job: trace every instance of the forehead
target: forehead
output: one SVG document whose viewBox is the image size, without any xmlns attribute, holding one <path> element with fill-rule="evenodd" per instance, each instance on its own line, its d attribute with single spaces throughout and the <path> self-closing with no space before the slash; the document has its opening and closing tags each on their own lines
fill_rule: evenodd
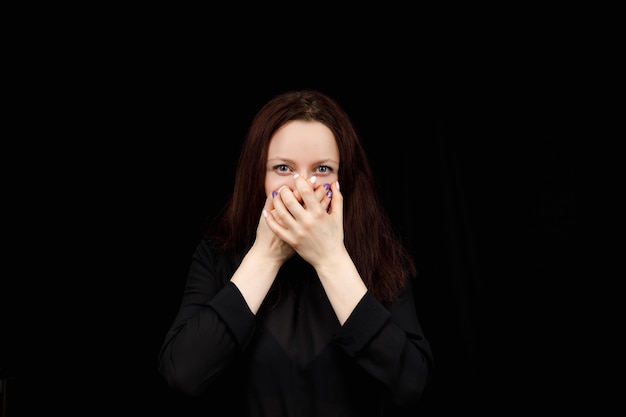
<svg viewBox="0 0 626 417">
<path fill-rule="evenodd" d="M 270 141 L 268 152 L 268 159 L 280 158 L 289 159 L 331 159 L 337 161 L 339 160 L 339 151 L 332 131 L 322 123 L 314 121 L 290 121 L 275 132 Z"/>
</svg>

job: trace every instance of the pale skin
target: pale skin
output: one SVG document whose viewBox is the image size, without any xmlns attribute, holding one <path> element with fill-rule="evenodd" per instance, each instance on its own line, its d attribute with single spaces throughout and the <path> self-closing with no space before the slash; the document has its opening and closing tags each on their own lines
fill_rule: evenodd
<svg viewBox="0 0 626 417">
<path fill-rule="evenodd" d="M 267 199 L 260 218 L 255 241 L 231 279 L 241 292 L 251 311 L 256 314 L 283 263 L 297 253 L 314 267 L 339 321 L 343 325 L 365 293 L 367 289 L 344 245 L 343 216 L 343 200 L 337 179 L 340 159 L 336 142 L 331 130 L 320 122 L 290 121 L 274 133 L 269 145 L 265 184 Z M 328 191 L 323 185 L 328 183 Z"/>
</svg>

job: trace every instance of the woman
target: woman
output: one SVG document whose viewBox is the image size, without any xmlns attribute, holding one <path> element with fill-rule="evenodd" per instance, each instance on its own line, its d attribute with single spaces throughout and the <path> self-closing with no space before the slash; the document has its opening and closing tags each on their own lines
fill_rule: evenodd
<svg viewBox="0 0 626 417">
<path fill-rule="evenodd" d="M 431 349 L 417 318 L 411 285 L 416 269 L 412 258 L 400 242 L 382 208 L 365 151 L 347 114 L 335 100 L 315 90 L 285 92 L 266 103 L 253 119 L 241 151 L 232 196 L 197 247 L 192 259 L 180 309 L 161 347 L 158 369 L 170 386 L 178 392 L 205 399 L 217 410 L 229 416 L 384 416 L 414 411 L 429 378 L 432 368 Z"/>
</svg>

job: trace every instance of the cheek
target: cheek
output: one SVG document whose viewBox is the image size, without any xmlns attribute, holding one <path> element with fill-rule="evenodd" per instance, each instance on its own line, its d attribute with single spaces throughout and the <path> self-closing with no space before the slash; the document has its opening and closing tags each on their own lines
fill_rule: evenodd
<svg viewBox="0 0 626 417">
<path fill-rule="evenodd" d="M 337 181 L 338 179 L 338 174 L 334 173 L 325 178 L 324 179 L 323 181 L 328 183 L 332 183 Z"/>
</svg>

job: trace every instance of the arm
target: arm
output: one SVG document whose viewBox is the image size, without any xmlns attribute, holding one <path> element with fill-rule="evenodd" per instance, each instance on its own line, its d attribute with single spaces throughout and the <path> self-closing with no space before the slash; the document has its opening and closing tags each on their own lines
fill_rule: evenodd
<svg viewBox="0 0 626 417">
<path fill-rule="evenodd" d="M 417 401 L 427 383 L 432 367 L 432 357 L 429 344 L 425 338 L 417 318 L 410 281 L 395 302 L 387 308 L 380 303 L 369 293 L 343 243 L 343 199 L 337 183 L 332 185 L 332 201 L 328 211 L 316 204 L 302 179 L 296 178 L 296 185 L 307 207 L 301 206 L 288 189 L 280 189 L 280 197 L 274 202 L 275 210 L 266 219 L 270 228 L 315 268 L 342 328 L 334 341 L 368 373 L 381 382 L 382 386 L 387 387 L 387 393 L 390 404 L 401 405 Z"/>
<path fill-rule="evenodd" d="M 337 181 L 331 185 L 332 199 L 328 210 L 328 203 L 324 201 L 320 202 L 313 189 L 308 185 L 306 180 L 296 174 L 295 179 L 296 188 L 305 204 L 301 205 L 292 191 L 285 187 L 279 190 L 279 197 L 274 199 L 274 210 L 265 218 L 269 227 L 283 241 L 288 243 L 300 255 L 315 268 L 340 323 L 344 324 L 351 313 L 366 292 L 367 289 L 344 245 L 343 220 L 343 199 Z"/>
<path fill-rule="evenodd" d="M 281 266 L 296 253 L 294 249 L 270 229 L 268 222 L 261 218 L 258 225 L 254 244 L 233 276 L 231 280 L 241 292 L 252 312 L 256 314 L 272 284 Z M 310 185 L 304 185 L 307 195 L 315 205 L 322 210 L 326 210 L 330 201 L 322 187 L 315 189 Z M 274 210 L 274 197 L 268 196 L 262 213 L 265 218 Z M 290 191 L 294 204 L 301 206 L 301 199 L 296 190 L 295 194 Z"/>
<path fill-rule="evenodd" d="M 433 361 L 431 347 L 423 332 L 416 313 L 410 280 L 407 285 L 395 302 L 387 307 L 383 306 L 369 292 L 362 298 L 333 341 L 362 368 L 384 386 L 391 407 L 402 407 L 415 405 L 420 397 L 432 373 Z"/>
<path fill-rule="evenodd" d="M 254 333 L 256 321 L 255 315 L 267 294 L 280 267 L 288 259 L 295 254 L 294 250 L 271 231 L 264 220 L 260 219 L 254 243 L 239 265 L 206 242 L 201 242 L 193 256 L 180 309 L 167 334 L 159 355 L 158 369 L 171 387 L 191 395 L 197 395 L 206 390 L 224 370 L 234 365 L 247 346 Z M 268 196 L 263 213 L 273 210 L 272 196 Z M 328 201 L 324 201 L 325 190 L 317 190 L 318 201 L 327 206 Z"/>
<path fill-rule="evenodd" d="M 224 258 L 210 243 L 202 241 L 193 255 L 180 308 L 174 321 L 167 333 L 159 354 L 158 370 L 173 389 L 191 395 L 198 395 L 209 387 L 217 377 L 237 359 L 250 341 L 255 328 L 255 317 L 239 290 L 229 280 L 235 270 L 235 266 L 232 260 Z"/>
</svg>

